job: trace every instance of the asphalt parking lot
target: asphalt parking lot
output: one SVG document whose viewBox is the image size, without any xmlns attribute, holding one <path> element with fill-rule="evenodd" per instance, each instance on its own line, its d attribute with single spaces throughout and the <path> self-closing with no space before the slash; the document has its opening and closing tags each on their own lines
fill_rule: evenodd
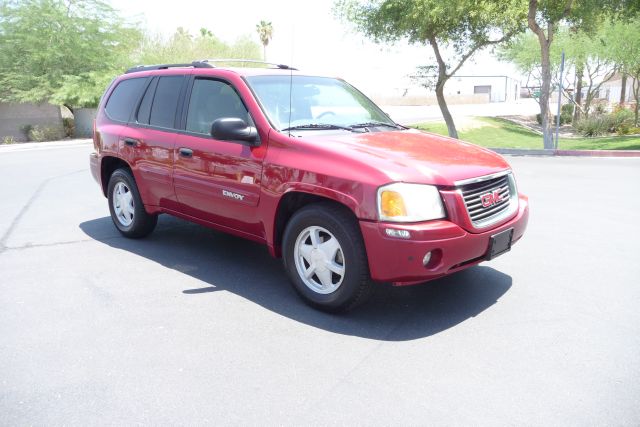
<svg viewBox="0 0 640 427">
<path fill-rule="evenodd" d="M 110 221 L 107 204 L 88 171 L 89 144 L 45 149 L 0 151 L 0 425 L 261 424 L 430 425 L 639 425 L 640 413 L 640 159 L 510 157 L 521 191 L 530 196 L 531 214 L 528 232 L 509 254 L 450 277 L 419 286 L 399 288 L 381 284 L 369 304 L 347 315 L 333 316 L 314 311 L 302 303 L 289 286 L 279 260 L 271 259 L 265 247 L 165 216 L 154 233 L 145 240 L 122 239 Z"/>
</svg>

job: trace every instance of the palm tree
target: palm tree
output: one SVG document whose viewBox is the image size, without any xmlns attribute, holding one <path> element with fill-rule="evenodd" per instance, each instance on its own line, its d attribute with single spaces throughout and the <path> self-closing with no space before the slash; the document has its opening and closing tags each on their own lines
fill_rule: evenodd
<svg viewBox="0 0 640 427">
<path fill-rule="evenodd" d="M 200 35 L 202 38 L 209 37 L 213 37 L 213 33 L 209 30 L 203 27 L 201 28 L 200 29 Z"/>
<path fill-rule="evenodd" d="M 273 30 L 272 23 L 268 21 L 261 20 L 259 24 L 256 25 L 256 30 L 259 35 L 261 42 L 263 46 L 263 58 L 266 62 L 266 48 L 272 38 L 273 34 Z"/>
</svg>

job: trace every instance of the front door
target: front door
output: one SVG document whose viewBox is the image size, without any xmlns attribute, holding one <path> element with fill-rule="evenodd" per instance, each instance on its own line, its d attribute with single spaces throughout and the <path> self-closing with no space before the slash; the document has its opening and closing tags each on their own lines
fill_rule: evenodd
<svg viewBox="0 0 640 427">
<path fill-rule="evenodd" d="M 259 200 L 262 163 L 266 147 L 252 147 L 239 143 L 212 139 L 210 132 L 213 121 L 220 118 L 229 117 L 241 118 L 249 123 L 253 122 L 241 98 L 233 87 L 228 83 L 220 80 L 196 77 L 193 81 L 186 116 L 185 134 L 179 135 L 175 146 L 174 181 L 175 191 L 182 213 L 252 235 L 261 236 L 262 227 L 258 220 L 257 207 Z"/>
</svg>

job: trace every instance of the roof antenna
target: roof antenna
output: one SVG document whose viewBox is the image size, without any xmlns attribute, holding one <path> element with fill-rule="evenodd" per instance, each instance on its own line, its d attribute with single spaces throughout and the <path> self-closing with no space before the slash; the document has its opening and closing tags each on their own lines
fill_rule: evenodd
<svg viewBox="0 0 640 427">
<path fill-rule="evenodd" d="M 291 65 L 289 70 L 290 72 L 290 80 L 289 103 L 289 121 L 288 126 L 289 132 L 289 136 L 291 136 L 291 131 L 292 109 L 292 91 L 293 69 L 293 65 Z M 294 43 L 295 37 L 294 38 L 295 30 L 295 21 L 292 22 L 291 39 L 291 57 L 290 64 L 294 64 L 293 63 Z"/>
</svg>

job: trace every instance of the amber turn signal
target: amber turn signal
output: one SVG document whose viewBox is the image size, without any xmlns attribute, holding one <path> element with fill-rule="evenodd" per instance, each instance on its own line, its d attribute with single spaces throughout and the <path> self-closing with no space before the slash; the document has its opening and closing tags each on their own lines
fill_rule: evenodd
<svg viewBox="0 0 640 427">
<path fill-rule="evenodd" d="M 380 202 L 381 212 L 384 216 L 389 218 L 396 217 L 400 217 L 407 216 L 407 211 L 401 194 L 395 191 L 387 190 L 381 192 L 380 198 Z"/>
</svg>

